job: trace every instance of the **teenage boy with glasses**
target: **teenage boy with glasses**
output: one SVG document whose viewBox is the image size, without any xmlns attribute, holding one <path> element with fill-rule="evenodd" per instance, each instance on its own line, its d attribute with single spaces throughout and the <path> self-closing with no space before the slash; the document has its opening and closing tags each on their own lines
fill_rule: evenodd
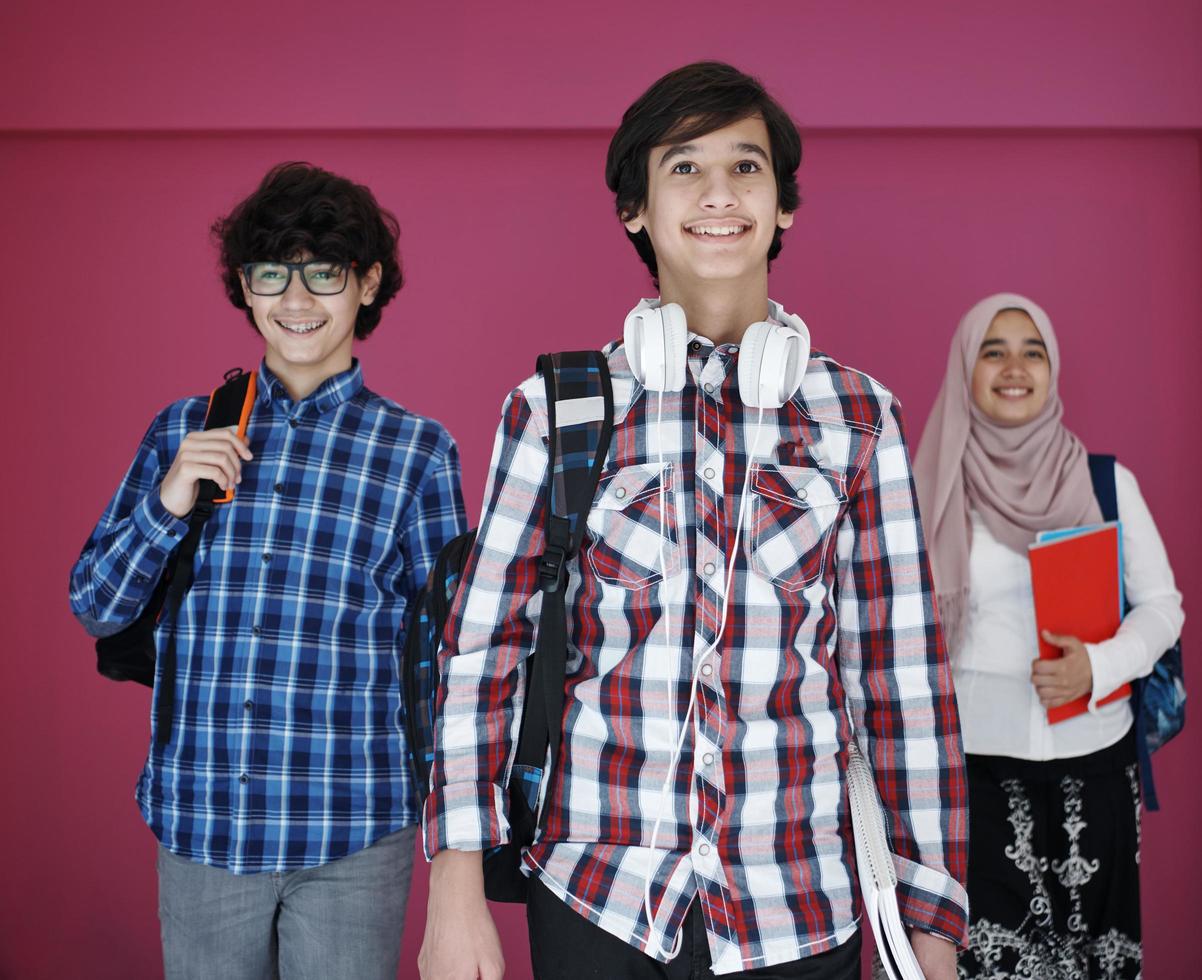
<svg viewBox="0 0 1202 980">
<path fill-rule="evenodd" d="M 236 492 L 210 519 L 194 562 L 195 577 L 174 624 L 176 655 L 171 731 L 156 731 L 162 719 L 153 714 L 151 749 L 135 793 L 145 820 L 158 839 L 159 907 L 167 978 L 396 978 L 418 813 L 400 717 L 401 695 L 397 667 L 406 609 L 419 592 L 441 547 L 465 528 L 457 450 L 444 428 L 367 389 L 352 348 L 376 329 L 383 308 L 401 288 L 396 221 L 364 186 L 306 164 L 283 164 L 269 172 L 258 189 L 215 225 L 227 295 L 263 338 L 265 349 L 245 443 L 231 430 L 202 431 L 207 399 L 187 398 L 160 411 L 71 573 L 71 609 L 94 636 L 111 635 L 136 620 L 185 534 L 202 479 Z M 154 698 L 163 692 L 161 662 Z"/>
<path fill-rule="evenodd" d="M 541 833 L 524 857 L 532 881 L 527 909 L 534 974 L 540 978 L 754 976 L 859 978 L 859 907 L 845 779 L 848 742 L 855 737 L 874 770 L 898 866 L 900 911 L 928 979 L 950 980 L 966 930 L 966 794 L 957 715 L 919 524 L 899 405 L 882 385 L 820 353 L 804 360 L 805 327 L 767 298 L 768 267 L 796 210 L 800 140 L 792 121 L 755 80 L 726 65 L 705 62 L 660 78 L 626 113 L 610 147 L 606 178 L 628 234 L 659 287 L 661 301 L 636 308 L 624 343 L 607 348 L 615 395 L 615 430 L 582 550 L 567 584 L 570 636 L 562 740 L 546 792 Z M 481 852 L 508 839 L 504 787 L 520 721 L 525 664 L 539 619 L 532 598 L 542 546 L 547 409 L 538 378 L 516 388 L 504 407 L 480 531 L 445 634 L 432 789 L 423 816 L 427 855 L 433 858 L 427 928 L 419 965 L 426 980 L 501 976 L 499 940 L 482 895 Z"/>
</svg>

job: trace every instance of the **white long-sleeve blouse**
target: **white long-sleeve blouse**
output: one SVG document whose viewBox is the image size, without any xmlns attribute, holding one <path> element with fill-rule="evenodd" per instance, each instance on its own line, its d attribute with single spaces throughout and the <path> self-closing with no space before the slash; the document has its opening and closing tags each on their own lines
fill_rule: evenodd
<svg viewBox="0 0 1202 980">
<path fill-rule="evenodd" d="M 1030 677 L 1032 661 L 1039 656 L 1028 558 L 998 543 L 975 511 L 971 513 L 970 596 L 964 638 L 952 658 L 955 684 L 966 752 L 1041 761 L 1082 756 L 1116 743 L 1134 721 L 1128 698 L 1101 707 L 1097 703 L 1125 682 L 1149 674 L 1159 656 L 1179 638 L 1185 615 L 1163 543 L 1133 474 L 1121 465 L 1116 466 L 1117 505 L 1122 528 L 1123 577 L 1129 611 L 1114 638 L 1097 644 L 1086 644 L 1094 679 L 1089 712 L 1050 726 Z"/>
</svg>

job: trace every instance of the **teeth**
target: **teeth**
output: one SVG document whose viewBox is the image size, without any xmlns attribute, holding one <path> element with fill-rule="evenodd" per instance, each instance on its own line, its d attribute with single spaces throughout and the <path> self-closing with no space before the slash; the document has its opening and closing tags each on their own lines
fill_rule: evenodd
<svg viewBox="0 0 1202 980">
<path fill-rule="evenodd" d="M 1019 396 L 1029 394 L 1029 389 L 1023 388 L 1003 388 L 998 390 L 1000 394 L 1010 396 Z"/>
<path fill-rule="evenodd" d="M 697 226 L 695 227 L 686 227 L 686 230 L 693 234 L 716 237 L 724 237 L 741 233 L 747 230 L 748 226 Z"/>
<path fill-rule="evenodd" d="M 323 325 L 324 321 L 311 321 L 302 323 L 291 324 L 276 320 L 277 324 L 282 328 L 290 332 L 297 334 L 305 334 L 313 331 Z"/>
</svg>

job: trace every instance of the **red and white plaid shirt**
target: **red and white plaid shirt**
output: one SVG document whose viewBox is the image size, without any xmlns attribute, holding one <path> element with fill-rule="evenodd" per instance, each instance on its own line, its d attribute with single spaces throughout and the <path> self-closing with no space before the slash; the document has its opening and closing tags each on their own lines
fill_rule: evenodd
<svg viewBox="0 0 1202 980">
<path fill-rule="evenodd" d="M 571 564 L 567 596 L 570 640 L 562 744 L 546 793 L 544 829 L 525 857 L 526 867 L 579 913 L 618 938 L 663 959 L 694 897 L 701 901 L 715 974 L 752 969 L 821 953 L 851 938 L 861 907 L 844 773 L 852 734 L 874 769 L 896 860 L 902 916 L 908 924 L 964 944 L 967 932 L 966 864 L 967 802 L 957 711 L 921 532 L 899 407 L 885 387 L 821 354 L 813 355 L 800 392 L 781 410 L 766 410 L 756 444 L 757 410 L 744 407 L 737 388 L 737 348 L 691 335 L 684 391 L 659 396 L 634 382 L 621 344 L 607 350 L 615 397 L 614 434 L 579 559 Z M 542 379 L 532 378 L 509 395 L 495 446 L 480 531 L 445 633 L 432 789 L 424 814 L 426 851 L 486 849 L 509 839 L 503 791 L 519 728 L 526 656 L 533 650 L 539 603 L 537 563 L 543 549 L 547 415 Z M 719 648 L 700 664 L 696 705 L 653 851 L 649 848 L 674 747 L 688 706 L 694 666 L 717 634 L 749 451 L 757 444 L 726 626 Z M 642 896 L 650 862 L 655 923 L 649 932 Z"/>
</svg>

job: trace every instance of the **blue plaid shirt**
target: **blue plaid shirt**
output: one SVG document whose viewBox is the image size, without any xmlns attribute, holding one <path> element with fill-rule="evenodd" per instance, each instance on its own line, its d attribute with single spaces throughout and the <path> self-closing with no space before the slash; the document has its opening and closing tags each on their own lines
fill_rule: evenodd
<svg viewBox="0 0 1202 980">
<path fill-rule="evenodd" d="M 398 667 L 407 607 L 423 585 L 441 547 L 466 527 L 456 446 L 440 424 L 409 412 L 365 388 L 358 362 L 295 404 L 265 365 L 259 368 L 258 397 L 249 424 L 250 460 L 231 504 L 217 507 L 196 553 L 195 579 L 178 616 L 176 714 L 169 744 L 152 746 L 135 793 L 146 822 L 162 843 L 174 853 L 240 874 L 317 866 L 355 852 L 417 820 L 416 805 L 403 731 Z M 158 487 L 186 434 L 203 427 L 207 398 L 188 398 L 163 409 L 143 438 L 137 456 L 71 572 L 71 605 L 75 614 L 94 636 L 115 633 L 137 618 L 188 527 L 160 502 Z"/>
</svg>

